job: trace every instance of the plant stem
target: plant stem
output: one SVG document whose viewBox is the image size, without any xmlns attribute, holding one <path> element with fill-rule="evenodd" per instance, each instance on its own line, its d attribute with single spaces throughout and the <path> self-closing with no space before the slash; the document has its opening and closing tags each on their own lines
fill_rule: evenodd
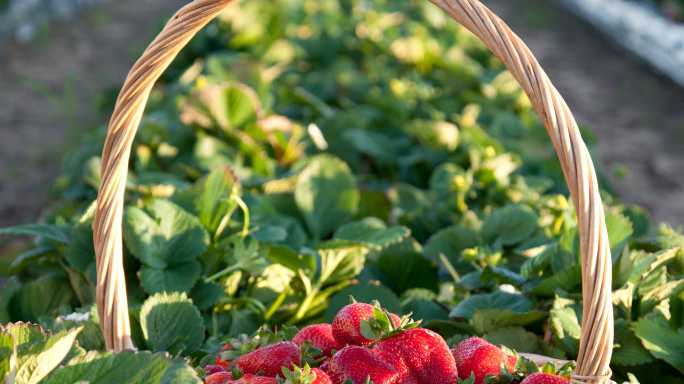
<svg viewBox="0 0 684 384">
<path fill-rule="evenodd" d="M 301 304 L 296 313 L 288 322 L 288 324 L 294 324 L 302 320 L 305 316 L 310 307 L 319 291 L 319 287 L 314 287 L 309 295 L 307 295 Z"/>
<path fill-rule="evenodd" d="M 276 299 L 267 310 L 264 315 L 264 320 L 269 320 L 275 313 L 280 307 L 282 305 L 289 294 L 290 290 L 290 288 L 288 285 L 279 295 Z"/>
<path fill-rule="evenodd" d="M 233 265 L 228 267 L 217 273 L 206 278 L 205 279 L 206 282 L 212 282 L 222 277 L 239 270 L 241 269 L 241 265 L 239 264 L 235 264 Z"/>
<path fill-rule="evenodd" d="M 242 211 L 243 213 L 243 223 L 242 236 L 243 238 L 247 236 L 249 234 L 250 218 L 249 208 L 241 197 L 237 195 L 232 196 L 234 197 L 238 205 Z"/>
</svg>

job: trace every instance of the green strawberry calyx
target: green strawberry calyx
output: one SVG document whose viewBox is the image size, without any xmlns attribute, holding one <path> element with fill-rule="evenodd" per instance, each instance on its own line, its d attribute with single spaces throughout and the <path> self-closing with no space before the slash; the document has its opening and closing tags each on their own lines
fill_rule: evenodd
<svg viewBox="0 0 684 384">
<path fill-rule="evenodd" d="M 419 326 L 422 321 L 414 321 L 411 317 L 412 314 L 408 314 L 401 317 L 398 325 L 395 325 L 391 319 L 391 314 L 376 301 L 374 301 L 373 306 L 374 306 L 373 315 L 371 318 L 362 320 L 360 324 L 360 329 L 362 336 L 370 340 L 377 341 L 382 340 L 409 329 L 415 328 Z"/>
</svg>

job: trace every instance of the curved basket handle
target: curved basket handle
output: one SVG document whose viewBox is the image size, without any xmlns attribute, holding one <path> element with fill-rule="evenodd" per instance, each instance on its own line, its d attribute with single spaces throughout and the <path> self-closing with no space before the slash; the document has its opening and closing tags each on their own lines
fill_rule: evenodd
<svg viewBox="0 0 684 384">
<path fill-rule="evenodd" d="M 611 291 L 612 265 L 604 213 L 592 160 L 569 108 L 526 45 L 503 21 L 477 0 L 430 0 L 482 40 L 487 46 L 508 68 L 523 88 L 544 123 L 560 162 L 577 212 L 581 247 L 583 314 L 580 348 L 574 382 L 601 383 L 610 379 L 609 365 L 613 346 L 613 323 Z M 195 34 L 222 11 L 232 0 L 195 0 L 184 7 L 173 17 L 132 68 L 119 95 L 108 129 L 102 156 L 102 183 L 98 194 L 94 224 L 94 239 L 97 263 L 97 307 L 107 348 L 116 351 L 132 348 L 122 256 L 122 220 L 125 186 L 132 143 L 143 114 L 146 102 L 154 84 L 176 56 Z"/>
</svg>

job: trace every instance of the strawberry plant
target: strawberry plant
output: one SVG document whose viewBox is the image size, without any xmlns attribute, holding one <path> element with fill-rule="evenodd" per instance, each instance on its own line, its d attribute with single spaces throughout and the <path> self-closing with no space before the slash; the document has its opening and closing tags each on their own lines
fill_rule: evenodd
<svg viewBox="0 0 684 384">
<path fill-rule="evenodd" d="M 96 129 L 68 156 L 55 188 L 61 196 L 37 224 L 0 229 L 0 235 L 33 236 L 34 244 L 13 259 L 0 295 L 0 323 L 28 321 L 56 334 L 82 328 L 74 343 L 90 360 L 59 359 L 51 376 L 95 380 L 101 364 L 131 364 L 130 377 L 148 364 L 186 372 L 186 364 L 241 382 L 273 382 L 274 378 L 243 371 L 239 378 L 225 368 L 258 349 L 281 342 L 290 381 L 314 382 L 335 352 L 350 348 L 336 362 L 342 373 L 358 358 L 381 378 L 395 375 L 378 353 L 403 354 L 395 344 L 447 340 L 452 347 L 473 334 L 494 345 L 479 351 L 494 363 L 471 370 L 473 383 L 509 362 L 500 346 L 569 360 L 577 356 L 581 313 L 580 269 L 576 219 L 552 148 L 528 101 L 513 79 L 476 39 L 427 2 L 378 0 L 300 1 L 253 0 L 236 3 L 192 42 L 153 94 L 131 156 L 124 219 L 125 266 L 134 345 L 149 352 L 105 355 L 93 304 L 96 278 L 91 226 L 104 130 Z M 606 190 L 605 199 L 613 267 L 616 345 L 612 364 L 616 377 L 677 383 L 684 369 L 682 334 L 684 330 L 684 236 L 670 227 L 652 228 L 643 209 L 622 205 Z M 449 360 L 440 348 L 428 365 L 442 366 Z M 12 362 L 11 348 L 0 350 L 0 368 Z M 424 321 L 416 328 L 404 316 L 410 313 Z M 400 372 L 415 368 L 417 381 L 425 372 L 408 364 Z M 376 300 L 387 310 L 380 313 L 368 303 Z M 280 375 L 282 366 L 272 366 L 266 373 Z M 350 295 L 360 303 L 347 308 Z"/>
</svg>

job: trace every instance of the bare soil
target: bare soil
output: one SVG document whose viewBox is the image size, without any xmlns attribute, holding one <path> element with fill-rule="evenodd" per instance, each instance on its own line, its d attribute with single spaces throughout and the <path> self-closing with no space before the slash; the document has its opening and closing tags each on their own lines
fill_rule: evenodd
<svg viewBox="0 0 684 384">
<path fill-rule="evenodd" d="M 60 168 L 63 154 L 76 140 L 80 132 L 93 126 L 106 123 L 106 116 L 99 116 L 95 111 L 98 98 L 103 90 L 120 85 L 136 57 L 153 37 L 163 21 L 187 1 L 181 0 L 115 0 L 88 12 L 74 22 L 52 25 L 29 44 L 1 43 L 0 54 L 0 226 L 4 226 L 35 221 L 50 197 L 50 187 Z"/>
<path fill-rule="evenodd" d="M 163 19 L 187 1 L 181 0 L 116 0 L 71 23 L 51 26 L 39 39 L 27 45 L 11 44 L 0 52 L 0 227 L 34 221 L 50 198 L 50 186 L 59 170 L 62 156 L 82 130 L 105 121 L 106 117 L 96 114 L 96 99 L 103 90 L 120 85 L 136 56 L 152 38 Z M 684 225 L 684 179 L 680 175 L 684 169 L 684 92 L 611 44 L 589 26 L 563 11 L 539 0 L 490 0 L 486 2 L 518 31 L 531 47 L 574 111 L 578 121 L 592 127 L 599 140 L 594 159 L 609 175 L 618 194 L 626 202 L 644 205 L 657 220 Z"/>
</svg>

